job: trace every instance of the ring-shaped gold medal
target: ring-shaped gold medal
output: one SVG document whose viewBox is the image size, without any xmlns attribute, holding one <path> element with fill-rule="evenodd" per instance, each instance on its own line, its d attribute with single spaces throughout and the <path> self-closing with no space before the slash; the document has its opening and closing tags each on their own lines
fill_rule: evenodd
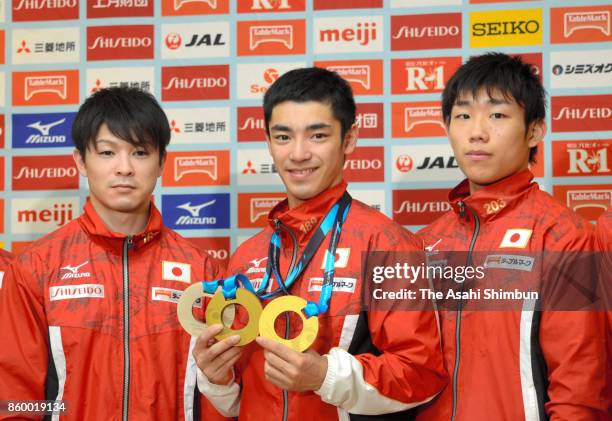
<svg viewBox="0 0 612 421">
<path fill-rule="evenodd" d="M 210 325 L 219 323 L 223 324 L 224 328 L 215 338 L 219 341 L 227 337 L 234 335 L 239 335 L 241 339 L 237 346 L 243 346 L 253 341 L 257 337 L 260 318 L 262 311 L 262 306 L 258 297 L 249 291 L 243 288 L 236 288 L 236 298 L 227 301 L 219 289 L 208 304 L 206 310 L 206 322 Z M 230 329 L 222 321 L 223 312 L 225 308 L 234 304 L 242 305 L 248 313 L 249 320 L 247 324 L 244 328 L 236 330 Z"/>
<path fill-rule="evenodd" d="M 302 310 L 308 305 L 306 300 L 300 297 L 289 295 L 279 297 L 269 302 L 263 310 L 259 322 L 259 331 L 261 336 L 274 340 L 287 346 L 298 352 L 302 352 L 310 347 L 317 337 L 319 325 L 317 316 L 313 316 L 307 319 Z M 275 321 L 280 314 L 288 311 L 293 312 L 299 315 L 302 320 L 302 330 L 298 336 L 292 339 L 283 339 L 276 334 L 275 327 Z"/>
</svg>

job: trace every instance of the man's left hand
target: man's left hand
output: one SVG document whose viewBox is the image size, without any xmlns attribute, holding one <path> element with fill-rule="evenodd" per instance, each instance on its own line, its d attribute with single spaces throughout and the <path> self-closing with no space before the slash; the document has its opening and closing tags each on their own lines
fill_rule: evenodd
<svg viewBox="0 0 612 421">
<path fill-rule="evenodd" d="M 264 350 L 264 356 L 266 361 L 264 367 L 264 372 L 267 380 L 281 389 L 285 389 L 291 391 L 309 391 L 318 390 L 323 383 L 327 372 L 327 358 L 310 349 L 303 353 L 297 352 L 282 344 L 264 337 L 257 337 L 256 341 Z"/>
</svg>

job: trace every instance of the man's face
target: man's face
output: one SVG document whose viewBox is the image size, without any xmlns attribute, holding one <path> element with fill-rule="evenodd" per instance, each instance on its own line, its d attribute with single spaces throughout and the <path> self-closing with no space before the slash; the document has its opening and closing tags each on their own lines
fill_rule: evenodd
<svg viewBox="0 0 612 421">
<path fill-rule="evenodd" d="M 453 151 L 460 168 L 469 180 L 471 192 L 475 192 L 481 188 L 527 168 L 529 161 L 529 150 L 543 139 L 546 129 L 545 122 L 533 122 L 526 131 L 524 120 L 524 109 L 513 100 L 505 98 L 500 92 L 493 91 L 491 98 L 485 90 L 480 90 L 474 98 L 471 93 L 460 94 L 452 108 L 447 130 Z"/>
<path fill-rule="evenodd" d="M 155 187 L 157 179 L 161 174 L 163 166 L 160 162 L 159 151 L 152 148 L 138 147 L 114 136 L 108 129 L 105 123 L 100 128 L 94 141 L 86 151 L 84 161 L 76 149 L 73 155 L 79 171 L 81 175 L 88 178 L 90 198 L 96 210 L 105 221 L 105 215 L 116 212 L 123 213 L 140 213 L 148 211 L 151 195 Z"/>
<path fill-rule="evenodd" d="M 341 182 L 345 155 L 352 153 L 355 147 L 357 138 L 357 129 L 355 125 L 348 131 L 342 140 L 340 122 L 334 118 L 330 105 L 313 101 L 300 103 L 286 100 L 273 108 L 269 124 L 268 147 L 277 169 L 286 187 L 290 208 L 294 207 L 324 191 L 324 190 Z"/>
</svg>

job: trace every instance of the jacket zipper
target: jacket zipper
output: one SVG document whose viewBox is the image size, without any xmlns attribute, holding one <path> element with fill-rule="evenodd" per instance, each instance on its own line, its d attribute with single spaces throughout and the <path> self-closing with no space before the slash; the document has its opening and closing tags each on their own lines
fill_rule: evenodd
<svg viewBox="0 0 612 421">
<path fill-rule="evenodd" d="M 461 327 L 462 299 L 460 299 L 458 305 L 456 316 L 455 343 L 456 350 L 455 353 L 455 361 L 453 371 L 452 394 L 453 394 L 452 411 L 451 421 L 455 421 L 458 402 L 458 376 L 460 360 L 460 339 Z M 460 218 L 464 218 L 466 207 L 474 217 L 475 223 L 474 229 L 468 252 L 466 266 L 471 266 L 472 262 L 472 255 L 475 244 L 480 228 L 480 221 L 477 214 L 473 210 L 466 206 L 464 201 L 458 202 Z M 461 286 L 461 291 L 463 293 L 465 282 Z"/>
<path fill-rule="evenodd" d="M 128 253 L 133 244 L 133 236 L 129 236 L 124 239 L 122 255 L 123 260 L 122 264 L 123 276 L 123 325 L 124 329 L 123 340 L 124 344 L 123 349 L 124 358 L 123 389 L 122 416 L 122 421 L 128 421 L 128 415 L 129 393 L 130 369 L 129 338 L 130 338 L 129 323 L 129 278 L 128 257 Z"/>
</svg>

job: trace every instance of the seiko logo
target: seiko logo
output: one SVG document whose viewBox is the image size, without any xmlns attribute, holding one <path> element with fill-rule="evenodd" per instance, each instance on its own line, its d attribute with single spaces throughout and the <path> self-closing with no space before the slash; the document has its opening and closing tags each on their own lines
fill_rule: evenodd
<svg viewBox="0 0 612 421">
<path fill-rule="evenodd" d="M 584 173 L 588 174 L 593 173 L 606 173 L 610 172 L 610 168 L 608 167 L 607 154 L 607 149 L 606 147 L 596 150 L 592 149 L 588 150 L 580 148 L 568 148 L 567 152 L 569 156 L 569 167 L 568 174 L 575 174 Z"/>
<path fill-rule="evenodd" d="M 105 48 L 115 49 L 118 48 L 133 48 L 150 47 L 152 44 L 152 39 L 149 37 L 124 37 L 114 38 L 110 37 L 98 36 L 89 47 L 87 48 L 91 50 Z"/>
<path fill-rule="evenodd" d="M 556 116 L 553 117 L 553 120 L 569 119 L 576 120 L 582 120 L 587 118 L 592 119 L 609 119 L 612 115 L 612 107 L 583 108 L 579 108 L 563 107 Z"/>
<path fill-rule="evenodd" d="M 437 212 L 445 212 L 451 209 L 451 205 L 447 202 L 439 201 L 417 202 L 406 200 L 401 203 L 399 209 L 392 211 L 396 214 L 403 213 L 414 213 Z"/>
<path fill-rule="evenodd" d="M 284 9 L 290 9 L 289 0 L 253 0 L 251 8 L 253 10 L 260 10 L 265 9 L 270 10 L 275 9 L 279 10 Z"/>
<path fill-rule="evenodd" d="M 344 164 L 344 169 L 358 170 L 381 169 L 383 165 L 380 159 L 375 159 L 371 160 L 365 159 L 347 159 Z"/>
<path fill-rule="evenodd" d="M 396 33 L 393 37 L 393 39 L 406 38 L 421 38 L 426 37 L 430 38 L 435 37 L 454 36 L 458 36 L 460 32 L 459 26 L 434 26 L 418 27 L 402 26 Z"/>
<path fill-rule="evenodd" d="M 358 22 L 355 28 L 335 29 L 320 30 L 320 42 L 350 42 L 355 41 L 361 45 L 368 45 L 372 41 L 377 39 L 377 24 L 374 22 Z"/>
<path fill-rule="evenodd" d="M 258 129 L 265 130 L 265 122 L 263 118 L 257 119 L 253 117 L 250 117 L 245 120 L 243 124 L 239 129 L 240 130 L 251 130 Z"/>
<path fill-rule="evenodd" d="M 476 37 L 502 35 L 533 34 L 538 32 L 540 28 L 540 23 L 535 20 L 530 20 L 528 21 L 510 21 L 498 22 L 476 23 L 472 26 L 472 35 Z"/>
<path fill-rule="evenodd" d="M 80 285 L 53 286 L 49 288 L 49 300 L 54 301 L 66 299 L 85 298 L 104 298 L 104 285 L 98 284 L 84 284 Z"/>
<path fill-rule="evenodd" d="M 208 224 L 216 224 L 216 217 L 213 216 L 209 217 L 200 217 L 201 210 L 212 205 L 216 202 L 216 198 L 212 200 L 199 205 L 191 205 L 191 202 L 177 206 L 177 208 L 187 211 L 191 216 L 186 216 L 184 215 L 179 217 L 176 222 L 176 225 Z"/>
<path fill-rule="evenodd" d="M 90 272 L 78 272 L 83 267 L 90 262 L 86 261 L 76 266 L 67 265 L 60 269 L 65 271 L 61 278 L 62 280 L 67 279 L 82 278 L 91 276 Z"/>
<path fill-rule="evenodd" d="M 440 90 L 444 88 L 444 66 L 438 66 L 431 69 L 427 69 L 420 67 L 406 66 L 407 80 L 407 84 L 406 91 L 427 90 L 431 89 Z"/>
<path fill-rule="evenodd" d="M 92 7 L 95 9 L 116 8 L 145 8 L 149 6 L 149 0 L 97 0 Z"/>
<path fill-rule="evenodd" d="M 17 212 L 17 221 L 20 223 L 55 222 L 57 226 L 61 226 L 74 218 L 73 213 L 72 204 L 66 204 L 62 203 L 60 204 L 54 204 L 52 209 L 44 209 L 37 212 L 36 210 L 21 210 Z"/>
<path fill-rule="evenodd" d="M 72 8 L 77 7 L 77 0 L 20 0 L 17 6 L 13 8 L 16 10 L 49 9 Z"/>
<path fill-rule="evenodd" d="M 14 177 L 15 181 L 24 178 L 30 179 L 53 178 L 75 177 L 77 174 L 77 169 L 74 167 L 61 167 L 39 168 L 31 168 L 26 166 L 21 168 L 17 176 Z"/>
<path fill-rule="evenodd" d="M 204 88 L 227 87 L 227 79 L 223 77 L 192 78 L 191 79 L 187 78 L 172 77 L 168 83 L 163 89 L 165 90 L 174 89 L 185 89 Z"/>
</svg>

